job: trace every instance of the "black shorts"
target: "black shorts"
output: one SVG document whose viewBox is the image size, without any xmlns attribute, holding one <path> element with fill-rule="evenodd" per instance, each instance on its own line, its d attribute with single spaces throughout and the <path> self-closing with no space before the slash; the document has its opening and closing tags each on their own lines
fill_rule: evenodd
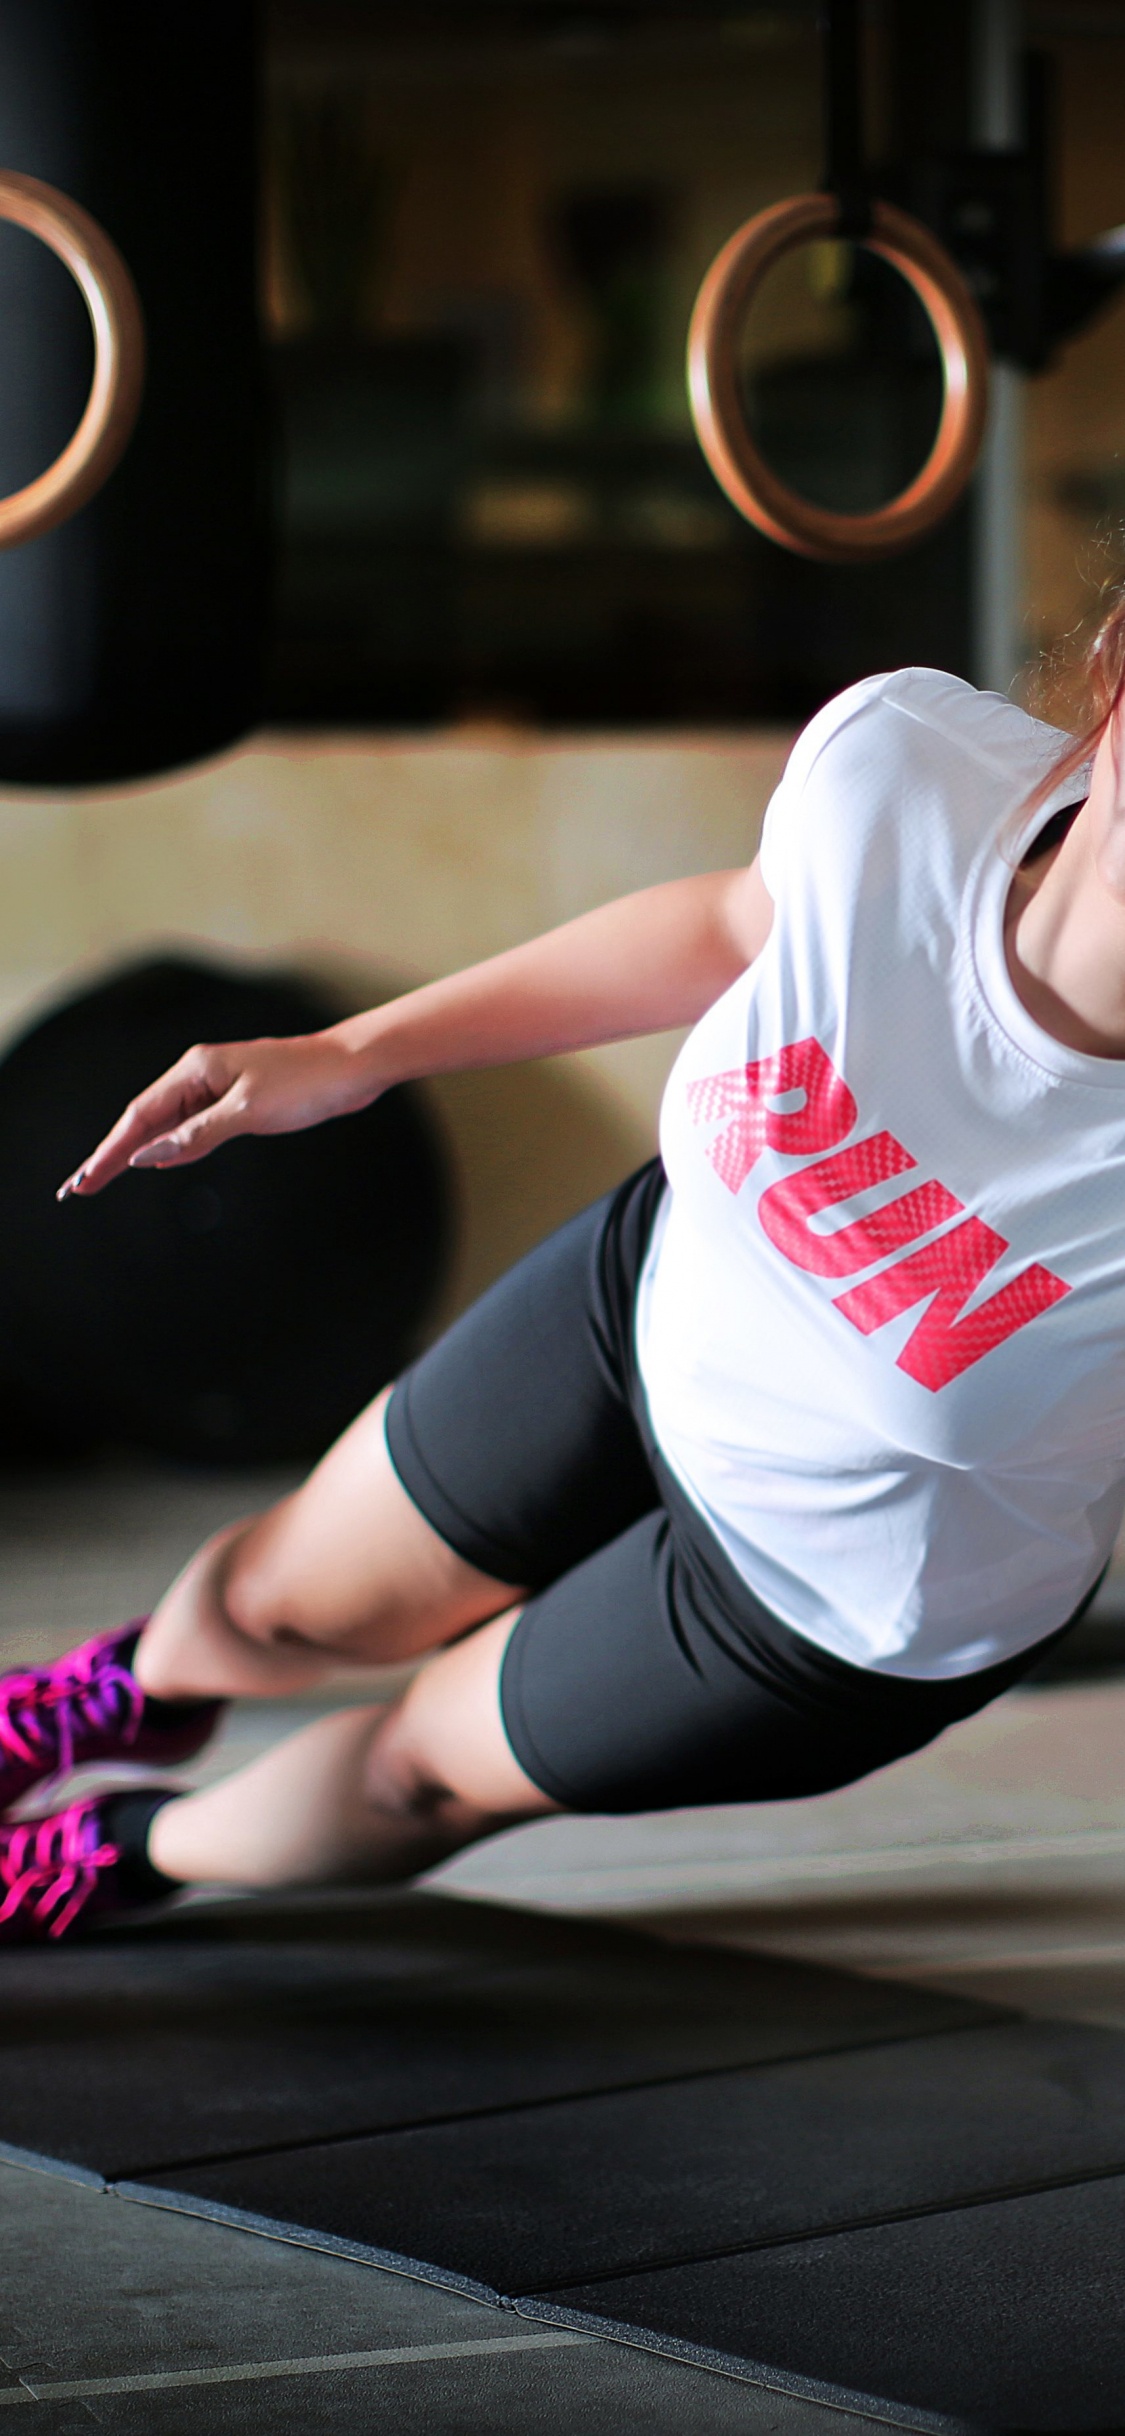
<svg viewBox="0 0 1125 2436">
<path fill-rule="evenodd" d="M 652 1435 L 633 1350 L 637 1283 L 665 1179 L 656 1161 L 540 1245 L 482 1297 L 398 1382 L 387 1411 L 390 1457 L 411 1498 L 451 1548 L 488 1575 L 532 1591 L 505 1654 L 500 1690 L 505 1729 L 521 1767 L 539 1788 L 570 1811 L 618 1812 L 805 1797 L 849 1783 L 930 1742 L 948 1725 L 977 1711 L 1040 1660 L 1045 1642 L 995 1667 L 943 1684 L 895 1679 L 844 1663 L 793 1632 L 757 1600 L 665 1465 Z"/>
</svg>

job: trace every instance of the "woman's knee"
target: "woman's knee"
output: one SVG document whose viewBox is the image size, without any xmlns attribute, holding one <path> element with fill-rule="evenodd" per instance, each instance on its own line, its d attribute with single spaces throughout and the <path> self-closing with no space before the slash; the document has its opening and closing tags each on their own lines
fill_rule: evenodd
<svg viewBox="0 0 1125 2436">
<path fill-rule="evenodd" d="M 498 1824 L 552 1813 L 557 1807 L 524 1773 L 509 1743 L 503 1719 L 499 1680 L 505 1651 L 520 1611 L 514 1610 L 483 1624 L 426 1665 L 394 1708 L 385 1713 L 371 1738 L 366 1771 L 366 1789 L 373 1802 L 407 1809 L 421 1819 L 458 1807 Z"/>
<path fill-rule="evenodd" d="M 448 1773 L 435 1763 L 410 1721 L 403 1718 L 404 1702 L 400 1702 L 376 1724 L 368 1745 L 363 1772 L 363 1796 L 372 1808 L 423 1828 L 434 1826 L 465 1804 L 448 1780 Z"/>
<path fill-rule="evenodd" d="M 214 1591 L 225 1618 L 237 1632 L 260 1644 L 301 1637 L 288 1619 L 283 1568 L 277 1564 L 278 1532 L 292 1499 L 288 1497 L 231 1532 L 216 1551 Z"/>
<path fill-rule="evenodd" d="M 410 1660 L 470 1629 L 508 1604 L 513 1590 L 478 1571 L 449 1547 L 413 1503 L 369 1429 L 365 1440 L 342 1441 L 299 1489 L 229 1539 L 216 1575 L 216 1587 L 231 1625 L 249 1638 L 261 1642 L 301 1641 L 362 1664 Z"/>
</svg>

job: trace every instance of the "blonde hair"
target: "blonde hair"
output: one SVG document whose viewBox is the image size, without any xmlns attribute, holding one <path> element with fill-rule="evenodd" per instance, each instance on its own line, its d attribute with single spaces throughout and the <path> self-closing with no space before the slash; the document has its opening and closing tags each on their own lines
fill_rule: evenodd
<svg viewBox="0 0 1125 2436">
<path fill-rule="evenodd" d="M 1078 732 L 1072 735 L 1020 808 L 1018 820 L 1021 826 L 1066 780 L 1085 768 L 1101 743 L 1113 717 L 1125 697 L 1125 586 L 1119 587 L 1110 609 L 1105 613 L 1083 655 L 1079 680 L 1085 714 Z"/>
</svg>

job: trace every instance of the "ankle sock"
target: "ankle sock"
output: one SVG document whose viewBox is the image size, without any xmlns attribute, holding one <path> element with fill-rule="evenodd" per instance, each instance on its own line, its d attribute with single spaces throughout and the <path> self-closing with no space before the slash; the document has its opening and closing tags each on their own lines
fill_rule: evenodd
<svg viewBox="0 0 1125 2436">
<path fill-rule="evenodd" d="M 218 1697 L 194 1698 L 172 1701 L 145 1693 L 143 1717 L 146 1728 L 180 1730 L 195 1717 L 211 1712 L 223 1704 Z"/>
<path fill-rule="evenodd" d="M 108 1794 L 100 1808 L 106 1834 L 121 1853 L 116 1872 L 123 1892 L 132 1902 L 151 1902 L 178 1890 L 182 1882 L 166 1875 L 149 1858 L 147 1844 L 152 1822 L 157 1812 L 169 1801 L 180 1798 L 173 1790 L 147 1788 Z"/>
<path fill-rule="evenodd" d="M 169 1700 L 144 1692 L 144 1725 L 158 1731 L 163 1727 L 174 1727 L 179 1730 L 195 1716 L 214 1710 L 220 1704 L 215 1697 L 192 1697 L 181 1700 Z M 122 1641 L 119 1650 L 120 1664 L 131 1670 L 141 1634 L 140 1627 L 131 1639 Z"/>
</svg>

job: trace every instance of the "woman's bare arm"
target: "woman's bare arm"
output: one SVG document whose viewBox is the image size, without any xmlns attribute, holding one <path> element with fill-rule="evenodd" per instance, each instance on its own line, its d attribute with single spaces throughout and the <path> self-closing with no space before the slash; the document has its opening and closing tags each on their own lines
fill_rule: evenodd
<svg viewBox="0 0 1125 2436">
<path fill-rule="evenodd" d="M 694 1023 L 760 952 L 770 932 L 773 907 L 756 862 L 749 869 L 675 881 L 618 900 L 511 950 L 320 1032 L 286 1039 L 195 1046 L 135 1101 L 61 1193 L 95 1193 L 129 1166 L 176 1166 L 190 1163 L 237 1134 L 294 1131 L 368 1104 L 397 1082 L 444 1071 L 514 1062 Z"/>
</svg>

